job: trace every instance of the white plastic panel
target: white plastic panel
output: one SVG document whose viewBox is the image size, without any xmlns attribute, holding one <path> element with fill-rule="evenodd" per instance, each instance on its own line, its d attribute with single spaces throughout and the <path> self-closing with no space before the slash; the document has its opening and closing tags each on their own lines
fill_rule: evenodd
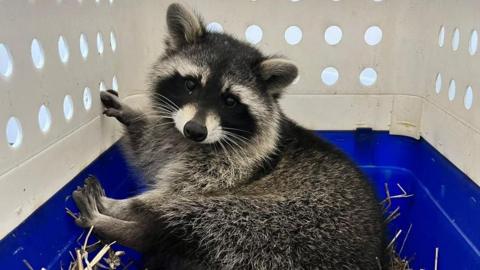
<svg viewBox="0 0 480 270">
<path fill-rule="evenodd" d="M 480 56 L 477 50 L 480 25 L 478 18 L 479 1 L 432 0 L 428 1 L 321 0 L 245 0 L 233 1 L 211 0 L 182 1 L 196 8 L 209 25 L 208 30 L 228 32 L 270 54 L 283 54 L 297 63 L 300 69 L 299 78 L 290 86 L 281 104 L 289 116 L 312 129 L 351 130 L 362 126 L 417 138 L 423 136 L 474 180 L 480 183 L 480 167 L 474 163 L 480 159 Z M 12 1 L 0 0 L 0 115 L 0 238 L 18 224 L 62 186 L 119 138 L 119 125 L 101 115 L 99 91 L 114 88 L 121 97 L 138 106 L 144 104 L 149 68 L 162 51 L 165 34 L 165 11 L 170 1 L 159 0 L 71 1 L 50 0 Z M 66 96 L 71 97 L 71 104 L 64 106 Z M 39 113 L 43 105 L 49 112 Z M 455 91 L 449 86 L 455 80 Z"/>
<path fill-rule="evenodd" d="M 139 99 L 134 95 L 146 90 L 146 79 L 149 68 L 163 48 L 164 18 L 144 15 L 151 9 L 164 13 L 167 4 L 160 1 L 146 1 L 141 5 L 132 1 L 109 1 L 101 0 L 98 4 L 94 1 L 0 1 L 0 78 L 0 217 L 0 238 L 10 231 L 120 137 L 119 125 L 101 115 L 102 110 L 99 98 L 99 83 L 103 81 L 106 88 L 117 88 L 122 98 L 130 96 L 132 100 Z M 102 33 L 103 53 L 97 51 L 97 33 Z M 48 112 L 41 110 L 41 106 L 48 108 Z"/>
</svg>

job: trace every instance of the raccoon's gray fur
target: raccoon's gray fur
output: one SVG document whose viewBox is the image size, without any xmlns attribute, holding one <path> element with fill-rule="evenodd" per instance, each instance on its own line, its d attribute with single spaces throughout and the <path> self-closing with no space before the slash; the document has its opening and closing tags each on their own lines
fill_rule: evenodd
<svg viewBox="0 0 480 270">
<path fill-rule="evenodd" d="M 148 269 L 377 269 L 386 259 L 383 218 L 380 207 L 371 188 L 362 174 L 344 154 L 284 116 L 279 107 L 278 100 L 284 88 L 290 84 L 297 75 L 297 68 L 291 62 L 275 56 L 267 57 L 251 46 L 226 34 L 208 33 L 198 16 L 179 4 L 173 4 L 168 8 L 167 19 L 169 34 L 166 53 L 158 60 L 152 73 L 151 108 L 143 113 L 124 105 L 111 91 L 101 95 L 106 115 L 115 117 L 125 125 L 125 150 L 129 159 L 149 181 L 150 189 L 142 194 L 128 199 L 118 200 L 107 198 L 98 181 L 91 177 L 73 195 L 82 215 L 75 222 L 86 229 L 93 225 L 97 235 L 133 248 L 145 254 Z"/>
</svg>

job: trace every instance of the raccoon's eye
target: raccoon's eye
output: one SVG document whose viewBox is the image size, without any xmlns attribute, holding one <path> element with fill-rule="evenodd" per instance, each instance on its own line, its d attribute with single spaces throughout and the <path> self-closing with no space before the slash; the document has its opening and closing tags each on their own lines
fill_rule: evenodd
<svg viewBox="0 0 480 270">
<path fill-rule="evenodd" d="M 186 79 L 185 82 L 185 86 L 187 90 L 191 92 L 192 91 L 194 90 L 197 84 L 196 82 L 190 79 Z"/>
<path fill-rule="evenodd" d="M 235 97 L 234 97 L 230 95 L 229 95 L 224 98 L 224 102 L 227 107 L 231 108 L 235 107 L 238 103 L 238 102 Z"/>
</svg>

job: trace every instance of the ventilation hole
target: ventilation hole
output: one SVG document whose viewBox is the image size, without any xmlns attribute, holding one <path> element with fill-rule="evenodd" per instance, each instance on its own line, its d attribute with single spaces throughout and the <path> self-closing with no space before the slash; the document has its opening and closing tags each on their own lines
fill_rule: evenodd
<svg viewBox="0 0 480 270">
<path fill-rule="evenodd" d="M 117 47 L 117 44 L 116 37 L 113 31 L 111 32 L 110 33 L 110 43 L 112 51 L 115 52 Z"/>
<path fill-rule="evenodd" d="M 112 90 L 117 91 L 117 93 L 119 89 L 117 77 L 115 75 L 112 79 Z"/>
<path fill-rule="evenodd" d="M 292 85 L 295 85 L 299 83 L 297 82 L 299 82 L 301 78 L 300 79 L 300 75 L 299 75 L 293 80 Z"/>
<path fill-rule="evenodd" d="M 64 99 L 63 106 L 64 116 L 67 121 L 71 120 L 73 116 L 74 112 L 74 108 L 72 99 L 70 95 L 66 95 Z"/>
<path fill-rule="evenodd" d="M 217 22 L 212 22 L 207 25 L 207 31 L 211 32 L 222 33 L 224 32 L 223 28 L 221 24 Z"/>
<path fill-rule="evenodd" d="M 455 80 L 452 79 L 450 82 L 448 94 L 448 97 L 450 101 L 453 101 L 455 97 L 456 91 L 456 84 Z"/>
<path fill-rule="evenodd" d="M 68 45 L 63 36 L 60 36 L 58 40 L 58 51 L 61 62 L 66 63 L 68 62 L 69 56 L 69 50 Z"/>
<path fill-rule="evenodd" d="M 44 105 L 42 105 L 39 110 L 38 115 L 38 122 L 40 130 L 44 133 L 47 133 L 49 130 L 51 126 L 52 121 L 51 116 L 51 114 L 48 108 Z"/>
<path fill-rule="evenodd" d="M 33 39 L 31 46 L 31 55 L 34 66 L 38 69 L 39 69 L 43 68 L 45 61 L 44 52 L 42 47 L 40 43 L 37 39 Z"/>
<path fill-rule="evenodd" d="M 103 36 L 101 32 L 98 32 L 97 35 L 97 50 L 99 54 L 103 54 L 104 50 L 104 45 Z"/>
<path fill-rule="evenodd" d="M 339 43 L 341 41 L 343 33 L 342 32 L 341 28 L 338 26 L 329 26 L 326 30 L 324 34 L 325 41 L 330 45 L 335 45 Z"/>
<path fill-rule="evenodd" d="M 102 91 L 106 91 L 107 90 L 106 87 L 105 83 L 102 81 L 99 83 L 99 90 Z"/>
<path fill-rule="evenodd" d="M 376 83 L 377 77 L 377 72 L 372 68 L 365 68 L 360 74 L 359 79 L 361 84 L 365 86 L 371 86 Z"/>
<path fill-rule="evenodd" d="M 10 118 L 7 123 L 6 130 L 6 134 L 7 142 L 11 147 L 16 148 L 20 146 L 22 142 L 23 136 L 21 124 L 19 120 L 15 117 L 10 117 Z"/>
<path fill-rule="evenodd" d="M 435 91 L 438 95 L 441 91 L 442 87 L 442 77 L 440 73 L 438 73 L 436 77 L 435 84 Z"/>
<path fill-rule="evenodd" d="M 332 67 L 326 67 L 322 72 L 321 77 L 322 81 L 325 85 L 330 86 L 334 85 L 338 80 L 339 78 L 339 74 L 336 68 Z"/>
<path fill-rule="evenodd" d="M 245 34 L 246 40 L 252 44 L 257 44 L 262 40 L 263 36 L 263 32 L 261 28 L 257 25 L 251 25 L 246 29 Z"/>
<path fill-rule="evenodd" d="M 376 26 L 370 26 L 366 31 L 364 35 L 364 39 L 367 44 L 371 46 L 374 46 L 380 43 L 383 37 L 383 33 L 380 27 Z"/>
<path fill-rule="evenodd" d="M 286 29 L 285 34 L 284 36 L 287 43 L 291 45 L 295 45 L 301 42 L 302 38 L 302 30 L 297 26 L 291 26 Z"/>
<path fill-rule="evenodd" d="M 13 61 L 8 49 L 4 44 L 0 43 L 0 74 L 6 77 L 9 77 L 13 72 Z"/>
<path fill-rule="evenodd" d="M 454 33 L 453 31 L 452 44 L 452 49 L 453 51 L 457 51 L 459 47 L 460 39 L 460 33 L 458 28 L 455 28 Z"/>
<path fill-rule="evenodd" d="M 92 106 L 92 96 L 91 91 L 89 87 L 85 87 L 83 94 L 83 101 L 84 107 L 86 111 L 90 110 Z"/>
<path fill-rule="evenodd" d="M 467 110 L 470 110 L 473 104 L 473 91 L 471 86 L 468 86 L 466 90 L 466 91 L 464 99 L 464 105 Z"/>
<path fill-rule="evenodd" d="M 83 59 L 87 59 L 89 53 L 89 49 L 88 42 L 86 35 L 82 33 L 80 36 L 79 47 L 80 45 L 80 51 L 83 58 Z"/>
<path fill-rule="evenodd" d="M 441 26 L 438 36 L 438 43 L 439 47 L 444 47 L 445 41 L 445 27 L 443 26 Z"/>
<path fill-rule="evenodd" d="M 470 37 L 469 46 L 469 51 L 470 55 L 474 55 L 477 51 L 478 45 L 478 34 L 476 30 L 473 30 Z"/>
</svg>

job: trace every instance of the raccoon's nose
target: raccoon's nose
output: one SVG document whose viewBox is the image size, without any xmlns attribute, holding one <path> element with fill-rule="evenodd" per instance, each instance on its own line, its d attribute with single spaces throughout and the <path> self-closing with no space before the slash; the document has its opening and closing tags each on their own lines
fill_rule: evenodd
<svg viewBox="0 0 480 270">
<path fill-rule="evenodd" d="M 194 141 L 199 142 L 203 141 L 207 136 L 207 131 L 206 127 L 194 121 L 190 121 L 185 124 L 184 129 L 184 135 L 188 138 Z"/>
</svg>

